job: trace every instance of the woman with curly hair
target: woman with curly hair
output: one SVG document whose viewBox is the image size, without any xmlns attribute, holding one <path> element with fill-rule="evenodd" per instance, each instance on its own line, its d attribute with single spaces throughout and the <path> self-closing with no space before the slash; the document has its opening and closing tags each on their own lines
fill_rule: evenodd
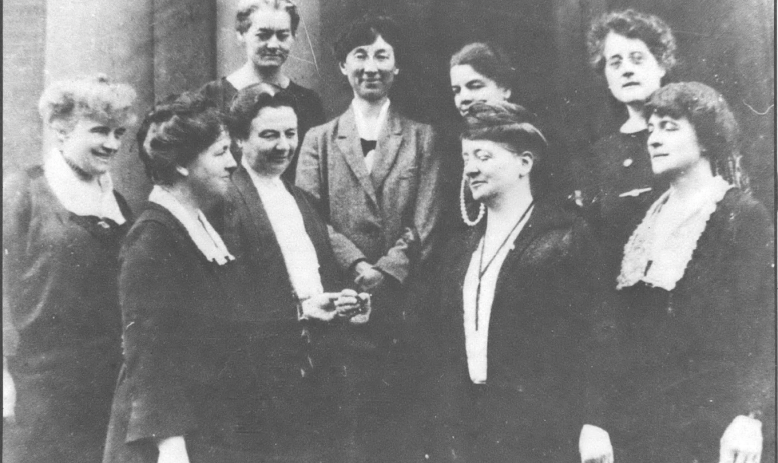
<svg viewBox="0 0 778 463">
<path fill-rule="evenodd" d="M 115 384 L 121 362 L 121 317 L 116 284 L 120 243 L 131 225 L 132 214 L 123 197 L 115 191 L 109 170 L 119 151 L 124 133 L 135 118 L 130 110 L 136 95 L 130 86 L 110 82 L 105 76 L 56 81 L 45 90 L 38 105 L 41 117 L 54 136 L 54 147 L 41 164 L 7 178 L 3 190 L 3 289 L 4 419 L 13 419 L 16 423 L 4 428 L 3 460 L 15 462 L 95 462 L 100 460 Z"/>
<path fill-rule="evenodd" d="M 670 185 L 666 191 L 653 194 L 654 201 L 626 244 L 617 285 L 628 303 L 619 313 L 618 323 L 625 369 L 613 400 L 622 418 L 612 429 L 617 459 L 633 462 L 653 461 L 674 462 L 709 461 L 732 462 L 758 462 L 763 447 L 766 453 L 773 448 L 774 429 L 761 429 L 774 421 L 775 371 L 775 339 L 771 334 L 775 325 L 772 234 L 768 211 L 748 194 L 736 144 L 738 125 L 721 94 L 704 84 L 692 82 L 667 85 L 653 94 L 647 104 L 650 162 L 655 175 Z M 774 456 L 764 455 L 764 461 L 774 461 Z"/>
<path fill-rule="evenodd" d="M 592 24 L 588 34 L 588 47 L 591 65 L 595 71 L 604 76 L 611 94 L 616 101 L 626 109 L 627 118 L 615 133 L 606 136 L 595 143 L 581 170 L 586 178 L 582 187 L 582 201 L 588 217 L 604 243 L 611 269 L 615 275 L 621 250 L 631 230 L 625 226 L 634 215 L 640 216 L 645 210 L 647 193 L 653 189 L 664 190 L 662 185 L 655 185 L 646 148 L 647 126 L 644 105 L 649 96 L 661 86 L 668 73 L 675 65 L 676 41 L 669 26 L 659 17 L 630 9 L 608 13 L 596 19 Z"/>
</svg>

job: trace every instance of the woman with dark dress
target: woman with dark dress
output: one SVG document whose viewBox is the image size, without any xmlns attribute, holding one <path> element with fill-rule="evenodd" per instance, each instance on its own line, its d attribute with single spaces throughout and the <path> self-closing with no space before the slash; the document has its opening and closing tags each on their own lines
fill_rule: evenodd
<svg viewBox="0 0 778 463">
<path fill-rule="evenodd" d="M 640 217 L 648 206 L 649 192 L 653 189 L 664 190 L 660 180 L 653 177 L 646 148 L 647 126 L 644 105 L 649 96 L 661 86 L 662 81 L 675 64 L 676 41 L 669 26 L 659 17 L 631 10 L 609 12 L 592 22 L 588 35 L 588 48 L 592 67 L 604 76 L 612 96 L 626 110 L 627 118 L 617 131 L 597 141 L 578 170 L 581 176 L 582 204 L 603 245 L 611 271 L 615 277 L 622 249 L 631 231 L 626 225 L 636 216 Z"/>
<path fill-rule="evenodd" d="M 220 113 L 199 95 L 184 94 L 155 108 L 147 117 L 138 135 L 141 158 L 154 185 L 147 207 L 129 232 L 122 248 L 119 290 L 124 330 L 124 362 L 115 396 L 103 462 L 205 462 L 310 461 L 274 459 L 273 452 L 279 443 L 271 438 L 287 430 L 278 426 L 299 417 L 275 415 L 280 400 L 290 401 L 265 387 L 291 370 L 300 375 L 299 364 L 286 362 L 291 356 L 277 358 L 276 344 L 289 345 L 281 329 L 290 318 L 285 314 L 264 312 L 265 302 L 282 301 L 281 293 L 292 299 L 288 286 L 276 286 L 277 294 L 261 294 L 267 301 L 255 300 L 256 307 L 241 305 L 239 296 L 249 292 L 239 271 L 244 270 L 233 254 L 202 212 L 227 196 L 232 184 L 230 176 L 237 166 L 229 151 L 230 142 Z M 321 292 L 292 307 L 293 338 L 304 352 L 300 319 L 330 320 L 343 311 L 354 309 L 354 300 L 346 301 L 337 294 Z M 311 433 L 301 432 L 293 436 L 284 436 L 288 441 L 304 443 L 315 439 Z M 305 405 L 307 396 L 300 394 L 299 401 Z M 252 243 L 259 248 L 267 243 L 263 241 Z M 247 284 L 264 285 L 256 279 Z"/>
<path fill-rule="evenodd" d="M 310 128 L 325 123 L 325 115 L 321 99 L 315 91 L 301 86 L 285 75 L 282 68 L 288 57 L 295 40 L 298 27 L 301 19 L 296 5 L 288 0 L 242 0 L 239 5 L 236 15 L 236 29 L 238 40 L 245 50 L 246 58 L 245 64 L 230 75 L 208 83 L 200 89 L 201 93 L 215 104 L 224 114 L 228 113 L 237 92 L 253 84 L 262 83 L 282 89 L 294 97 L 297 108 L 299 131 L 299 140 L 303 140 L 306 133 Z M 285 180 L 294 184 L 297 160 L 295 155 L 290 166 L 282 175 Z"/>
<path fill-rule="evenodd" d="M 440 274 L 442 351 L 439 361 L 442 368 L 433 386 L 439 393 L 436 461 L 541 462 L 577 461 L 580 453 L 582 460 L 613 461 L 607 433 L 599 427 L 602 417 L 592 388 L 601 366 L 608 329 L 596 247 L 584 220 L 547 202 L 535 189 L 535 183 L 543 182 L 546 139 L 534 124 L 532 115 L 520 106 L 504 103 L 475 103 L 468 113 L 468 126 L 462 137 L 465 183 L 476 201 L 483 202 L 485 211 L 472 229 L 459 234 L 449 242 Z"/>
<path fill-rule="evenodd" d="M 41 164 L 9 177 L 3 184 L 3 313 L 4 397 L 3 462 L 100 462 L 110 411 L 112 395 L 121 362 L 121 317 L 116 286 L 119 246 L 131 223 L 132 215 L 123 197 L 114 190 L 109 168 L 120 147 L 122 136 L 134 120 L 130 110 L 136 93 L 127 85 L 110 83 L 104 76 L 56 82 L 46 89 L 38 106 L 45 125 L 54 133 L 54 147 Z"/>
<path fill-rule="evenodd" d="M 654 174 L 671 185 L 666 191 L 653 195 L 655 200 L 625 245 L 618 285 L 629 304 L 619 312 L 619 330 L 626 368 L 613 403 L 622 418 L 611 429 L 617 460 L 635 462 L 758 462 L 763 448 L 762 461 L 774 461 L 775 412 L 775 294 L 771 221 L 766 210 L 746 191 L 737 148 L 737 123 L 721 94 L 701 83 L 673 83 L 657 91 L 647 103 L 648 125 L 648 149 Z"/>
</svg>

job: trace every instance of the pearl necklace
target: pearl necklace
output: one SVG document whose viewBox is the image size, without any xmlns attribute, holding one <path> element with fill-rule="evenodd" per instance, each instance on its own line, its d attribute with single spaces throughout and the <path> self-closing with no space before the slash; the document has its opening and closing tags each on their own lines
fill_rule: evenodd
<svg viewBox="0 0 778 463">
<path fill-rule="evenodd" d="M 485 205 L 481 201 L 478 215 L 476 219 L 471 221 L 468 216 L 465 201 L 465 190 L 467 183 L 467 178 L 463 175 L 461 184 L 460 193 L 460 211 L 462 219 L 464 223 L 471 227 L 477 225 L 482 219 L 485 213 Z"/>
</svg>

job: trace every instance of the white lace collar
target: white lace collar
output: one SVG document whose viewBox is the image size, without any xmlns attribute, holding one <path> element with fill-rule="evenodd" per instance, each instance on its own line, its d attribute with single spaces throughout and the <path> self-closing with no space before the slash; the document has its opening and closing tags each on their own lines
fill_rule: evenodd
<svg viewBox="0 0 778 463">
<path fill-rule="evenodd" d="M 54 148 L 44 162 L 44 175 L 53 193 L 65 209 L 77 215 L 86 216 L 93 216 L 110 219 L 119 225 L 125 224 L 126 219 L 122 213 L 115 196 L 111 177 L 109 172 L 99 176 L 93 181 L 86 181 L 79 177 L 73 169 L 66 163 L 62 153 Z"/>
<path fill-rule="evenodd" d="M 705 186 L 700 199 L 672 216 L 659 213 L 673 193 L 672 188 L 662 194 L 650 208 L 642 222 L 633 233 L 625 247 L 620 274 L 617 280 L 617 289 L 631 286 L 641 281 L 651 286 L 672 290 L 683 276 L 701 235 L 704 231 L 712 214 L 729 189 L 734 187 L 718 176 Z M 657 241 L 657 234 L 662 237 Z"/>
<path fill-rule="evenodd" d="M 185 207 L 175 196 L 158 185 L 154 185 L 148 200 L 157 204 L 168 210 L 184 227 L 194 243 L 207 260 L 223 265 L 235 259 L 229 252 L 222 239 L 199 209 L 194 212 Z"/>
</svg>

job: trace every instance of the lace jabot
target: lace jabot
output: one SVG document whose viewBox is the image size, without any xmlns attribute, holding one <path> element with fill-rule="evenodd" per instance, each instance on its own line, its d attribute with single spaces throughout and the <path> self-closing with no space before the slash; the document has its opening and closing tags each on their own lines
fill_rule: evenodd
<svg viewBox="0 0 778 463">
<path fill-rule="evenodd" d="M 642 281 L 650 286 L 662 288 L 669 291 L 674 289 L 677 283 L 683 276 L 699 240 L 718 204 L 732 186 L 720 177 L 714 177 L 699 196 L 700 200 L 690 203 L 672 214 L 662 214 L 662 210 L 672 195 L 674 190 L 670 188 L 651 206 L 643 220 L 633 233 L 625 246 L 620 275 L 617 279 L 617 289 L 628 287 Z"/>
</svg>

